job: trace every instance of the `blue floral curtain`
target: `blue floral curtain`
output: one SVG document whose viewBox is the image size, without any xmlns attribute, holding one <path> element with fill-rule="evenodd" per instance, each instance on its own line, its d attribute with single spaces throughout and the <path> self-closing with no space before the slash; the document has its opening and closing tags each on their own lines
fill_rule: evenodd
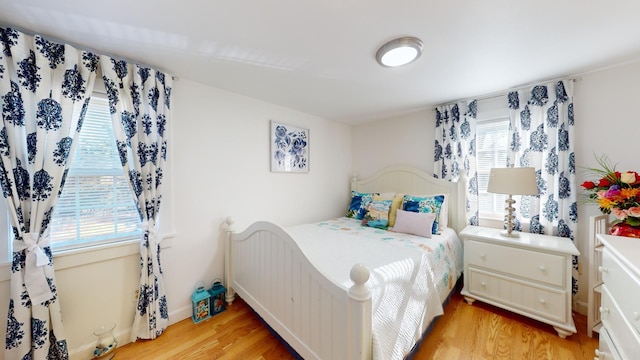
<svg viewBox="0 0 640 360">
<path fill-rule="evenodd" d="M 0 28 L 0 102 L 2 106 L 2 120 L 0 131 L 0 183 L 3 196 L 7 201 L 14 237 L 10 292 L 5 351 L 5 359 L 68 359 L 68 352 L 57 293 L 48 228 L 53 209 L 61 193 L 83 118 L 94 83 L 99 58 L 91 53 L 77 50 L 70 46 L 51 42 L 39 36 L 29 36 L 10 28 Z"/>
<path fill-rule="evenodd" d="M 516 208 L 518 220 L 529 220 L 530 232 L 571 238 L 574 242 L 577 225 L 576 177 L 574 151 L 573 81 L 565 80 L 553 83 L 534 86 L 528 90 L 515 91 L 508 94 L 509 119 L 510 121 L 508 166 L 527 167 L 535 167 L 539 193 L 539 196 L 523 196 Z M 573 293 L 577 294 L 577 258 L 574 258 L 574 276 Z M 520 221 L 516 224 L 520 231 Z"/>
<path fill-rule="evenodd" d="M 467 102 L 440 106 L 436 108 L 435 152 L 434 157 L 434 177 L 451 181 L 459 180 L 462 169 L 468 183 L 466 191 L 467 195 L 466 214 L 468 224 L 477 226 L 479 222 L 478 213 L 478 189 L 476 159 L 476 134 L 477 100 Z"/>
<path fill-rule="evenodd" d="M 170 105 L 172 77 L 156 70 L 101 56 L 101 69 L 110 106 L 114 131 L 122 165 L 129 178 L 129 184 L 135 198 L 144 233 L 140 248 L 141 264 L 141 271 L 138 304 L 132 329 L 131 340 L 144 339 L 153 339 L 162 334 L 168 325 L 168 312 L 160 256 L 160 244 L 161 238 L 157 228 L 158 218 L 162 197 L 162 186 L 167 153 L 168 124 L 170 120 Z"/>
</svg>

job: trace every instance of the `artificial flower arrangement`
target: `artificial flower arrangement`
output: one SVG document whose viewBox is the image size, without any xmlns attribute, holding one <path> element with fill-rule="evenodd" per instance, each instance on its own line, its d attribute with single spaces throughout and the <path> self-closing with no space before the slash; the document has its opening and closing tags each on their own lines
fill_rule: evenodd
<svg viewBox="0 0 640 360">
<path fill-rule="evenodd" d="M 588 198 L 597 203 L 602 213 L 607 214 L 613 214 L 615 219 L 611 224 L 612 226 L 625 224 L 631 227 L 640 228 L 640 176 L 636 171 L 619 172 L 610 164 L 609 160 L 606 156 L 602 156 L 596 159 L 601 168 L 594 168 L 588 169 L 600 178 L 595 181 L 585 181 L 580 185 L 589 192 Z"/>
</svg>

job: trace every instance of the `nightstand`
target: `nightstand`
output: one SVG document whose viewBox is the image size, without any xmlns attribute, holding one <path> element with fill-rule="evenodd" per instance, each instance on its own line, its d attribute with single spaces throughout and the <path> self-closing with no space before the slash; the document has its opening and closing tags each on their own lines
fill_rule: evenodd
<svg viewBox="0 0 640 360">
<path fill-rule="evenodd" d="M 576 332 L 571 310 L 572 286 L 572 256 L 580 254 L 570 239 L 553 236 L 525 233 L 519 233 L 519 237 L 507 237 L 500 235 L 501 229 L 469 226 L 459 233 L 464 243 L 464 286 L 461 293 L 469 305 L 478 300 L 511 311 L 548 324 L 552 325 L 560 337 L 564 338 Z"/>
</svg>

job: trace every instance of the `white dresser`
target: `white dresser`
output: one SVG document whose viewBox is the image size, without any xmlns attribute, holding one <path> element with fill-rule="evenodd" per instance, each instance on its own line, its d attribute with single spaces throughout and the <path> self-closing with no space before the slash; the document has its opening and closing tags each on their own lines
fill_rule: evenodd
<svg viewBox="0 0 640 360">
<path fill-rule="evenodd" d="M 551 325 L 562 339 L 576 332 L 571 310 L 572 286 L 572 256 L 580 254 L 570 239 L 552 236 L 524 233 L 515 238 L 502 236 L 499 229 L 469 226 L 459 233 L 464 242 L 464 286 L 461 293 L 470 305 L 476 300 L 482 301 Z"/>
<path fill-rule="evenodd" d="M 603 282 L 600 312 L 602 327 L 600 331 L 599 348 L 596 352 L 597 358 L 601 360 L 617 359 L 622 360 L 640 358 L 640 239 L 599 234 L 598 238 L 604 245 L 602 264 L 599 268 Z"/>
</svg>

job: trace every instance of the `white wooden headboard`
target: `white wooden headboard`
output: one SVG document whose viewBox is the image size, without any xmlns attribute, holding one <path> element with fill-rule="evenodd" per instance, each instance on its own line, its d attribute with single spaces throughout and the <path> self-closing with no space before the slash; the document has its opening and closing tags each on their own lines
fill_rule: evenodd
<svg viewBox="0 0 640 360">
<path fill-rule="evenodd" d="M 465 194 L 466 182 L 464 178 L 457 182 L 451 182 L 434 178 L 434 177 L 416 168 L 400 166 L 387 168 L 366 179 L 358 179 L 356 174 L 354 174 L 351 183 L 351 190 L 361 192 L 377 192 L 382 193 L 391 192 L 415 195 L 447 194 L 449 201 L 448 212 L 449 226 L 459 233 L 466 225 L 466 199 Z"/>
</svg>

